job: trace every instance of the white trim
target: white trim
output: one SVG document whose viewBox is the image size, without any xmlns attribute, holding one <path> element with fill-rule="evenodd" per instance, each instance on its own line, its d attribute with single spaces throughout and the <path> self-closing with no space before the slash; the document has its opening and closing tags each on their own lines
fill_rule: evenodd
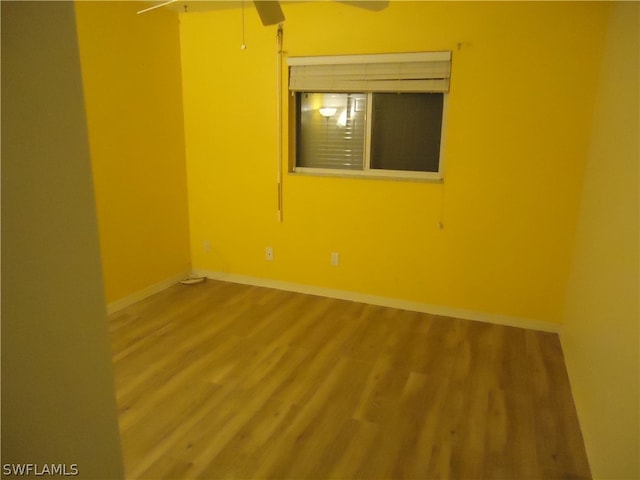
<svg viewBox="0 0 640 480">
<path fill-rule="evenodd" d="M 553 333 L 560 333 L 561 325 L 555 323 L 497 314 L 493 314 L 458 308 L 423 303 L 356 292 L 334 289 L 277 280 L 234 274 L 196 269 L 192 272 L 193 276 L 205 276 L 211 279 L 288 291 L 364 303 L 381 306 L 462 319 Z"/>
<path fill-rule="evenodd" d="M 443 178 L 441 174 L 437 172 L 405 171 L 401 170 L 384 170 L 380 169 L 360 170 L 339 169 L 304 167 L 295 167 L 291 173 L 298 174 L 321 176 L 346 177 L 351 178 L 370 178 L 400 180 L 407 180 L 431 182 L 442 182 Z"/>
<path fill-rule="evenodd" d="M 379 54 L 346 55 L 324 56 L 312 56 L 288 57 L 287 62 L 289 66 L 324 65 L 330 65 L 388 63 L 420 62 L 451 61 L 451 51 L 437 51 L 435 52 L 411 52 Z"/>
<path fill-rule="evenodd" d="M 321 177 L 335 177 L 358 178 L 376 178 L 388 180 L 411 180 L 423 182 L 429 182 L 442 183 L 442 175 L 437 172 L 418 172 L 411 170 L 351 170 L 335 168 L 294 167 L 291 173 Z"/>
<path fill-rule="evenodd" d="M 112 314 L 146 298 L 162 291 L 169 287 L 178 283 L 179 281 L 189 277 L 190 273 L 188 270 L 184 272 L 176 275 L 157 283 L 144 288 L 127 296 L 107 304 L 107 313 Z"/>
</svg>

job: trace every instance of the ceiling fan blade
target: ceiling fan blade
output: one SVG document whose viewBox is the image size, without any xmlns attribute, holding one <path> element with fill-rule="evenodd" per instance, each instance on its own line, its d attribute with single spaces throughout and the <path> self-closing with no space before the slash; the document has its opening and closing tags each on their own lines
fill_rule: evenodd
<svg viewBox="0 0 640 480">
<path fill-rule="evenodd" d="M 144 9 L 136 12 L 138 15 L 157 9 L 171 4 L 174 3 L 179 0 L 169 0 Z"/>
<path fill-rule="evenodd" d="M 354 0 L 350 1 L 346 0 L 337 0 L 341 3 L 373 11 L 380 11 L 388 7 L 389 3 L 389 0 Z"/>
<path fill-rule="evenodd" d="M 254 3 L 264 26 L 273 25 L 283 22 L 285 18 L 279 2 L 274 0 L 254 0 Z"/>
</svg>

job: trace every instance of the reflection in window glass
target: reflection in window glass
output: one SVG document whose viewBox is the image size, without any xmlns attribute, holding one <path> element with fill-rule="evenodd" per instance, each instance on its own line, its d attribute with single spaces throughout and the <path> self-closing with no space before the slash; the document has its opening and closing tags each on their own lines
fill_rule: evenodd
<svg viewBox="0 0 640 480">
<path fill-rule="evenodd" d="M 443 93 L 374 93 L 372 108 L 371 156 L 370 165 L 372 169 L 438 172 L 439 164 L 443 103 Z"/>
<path fill-rule="evenodd" d="M 297 106 L 298 110 L 297 121 L 297 166 L 302 167 L 359 170 L 363 169 L 364 159 L 366 94 L 356 93 L 306 93 L 302 92 L 298 94 Z"/>
</svg>

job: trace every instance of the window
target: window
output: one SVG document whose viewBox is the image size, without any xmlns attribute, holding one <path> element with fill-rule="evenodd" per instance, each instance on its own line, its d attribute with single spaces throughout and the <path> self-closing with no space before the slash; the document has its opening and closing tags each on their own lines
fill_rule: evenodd
<svg viewBox="0 0 640 480">
<path fill-rule="evenodd" d="M 290 71 L 290 89 L 295 95 L 295 172 L 347 175 L 381 176 L 440 180 L 442 176 L 442 151 L 443 121 L 446 110 L 446 98 L 449 84 L 450 52 L 371 55 L 335 57 L 301 57 L 289 59 Z"/>
</svg>

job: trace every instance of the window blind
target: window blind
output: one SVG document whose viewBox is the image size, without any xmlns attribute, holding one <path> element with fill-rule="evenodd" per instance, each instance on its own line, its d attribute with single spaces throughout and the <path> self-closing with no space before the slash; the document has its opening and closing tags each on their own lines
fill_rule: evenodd
<svg viewBox="0 0 640 480">
<path fill-rule="evenodd" d="M 289 57 L 288 62 L 290 69 L 289 87 L 291 91 L 340 92 L 448 92 L 451 67 L 451 51 L 430 52 L 387 54 L 302 57 Z"/>
</svg>

